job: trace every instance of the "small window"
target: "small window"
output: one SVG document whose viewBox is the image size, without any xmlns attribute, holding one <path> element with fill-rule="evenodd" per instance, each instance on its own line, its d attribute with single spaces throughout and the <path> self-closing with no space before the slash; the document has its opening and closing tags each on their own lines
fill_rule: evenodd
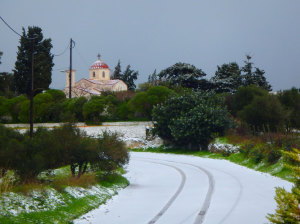
<svg viewBox="0 0 300 224">
<path fill-rule="evenodd" d="M 105 78 L 105 72 L 103 72 L 102 75 L 103 78 Z"/>
<path fill-rule="evenodd" d="M 95 72 L 93 72 L 93 77 L 95 77 Z"/>
</svg>

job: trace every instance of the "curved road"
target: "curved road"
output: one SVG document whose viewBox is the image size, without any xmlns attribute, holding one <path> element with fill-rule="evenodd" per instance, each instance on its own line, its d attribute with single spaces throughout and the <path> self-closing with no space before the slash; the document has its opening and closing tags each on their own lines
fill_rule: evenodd
<svg viewBox="0 0 300 224">
<path fill-rule="evenodd" d="M 265 217 L 267 213 L 272 213 L 276 206 L 274 199 L 275 191 L 274 187 L 279 186 L 290 189 L 292 184 L 277 178 L 236 165 L 227 161 L 208 159 L 190 156 L 147 153 L 138 153 L 132 152 L 131 159 L 127 168 L 128 172 L 126 175 L 131 184 L 106 204 L 74 221 L 77 223 L 109 223 L 117 224 L 125 223 L 136 224 L 145 223 L 177 224 L 184 223 L 199 224 L 203 223 L 212 224 L 240 224 L 266 223 L 267 219 Z"/>
</svg>

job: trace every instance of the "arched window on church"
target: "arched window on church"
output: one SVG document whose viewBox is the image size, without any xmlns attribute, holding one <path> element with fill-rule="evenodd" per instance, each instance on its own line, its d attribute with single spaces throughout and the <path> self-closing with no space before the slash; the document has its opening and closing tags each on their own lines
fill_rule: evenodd
<svg viewBox="0 0 300 224">
<path fill-rule="evenodd" d="M 105 72 L 103 70 L 102 75 L 102 77 L 105 78 Z"/>
<path fill-rule="evenodd" d="M 93 77 L 95 77 L 95 72 L 93 72 Z"/>
</svg>

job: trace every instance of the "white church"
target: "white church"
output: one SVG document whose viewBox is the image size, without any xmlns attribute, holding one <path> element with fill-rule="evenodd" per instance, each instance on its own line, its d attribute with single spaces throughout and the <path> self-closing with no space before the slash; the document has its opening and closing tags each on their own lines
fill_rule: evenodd
<svg viewBox="0 0 300 224">
<path fill-rule="evenodd" d="M 75 70 L 72 70 L 71 84 L 71 92 L 72 98 L 77 97 L 84 96 L 89 98 L 93 95 L 100 96 L 102 92 L 107 91 L 114 92 L 125 91 L 128 89 L 126 84 L 122 80 L 116 79 L 111 79 L 110 73 L 110 69 L 108 65 L 100 59 L 100 54 L 98 54 L 98 60 L 94 62 L 91 66 L 89 70 L 89 78 L 84 78 L 75 83 Z M 69 69 L 66 72 L 66 86 L 63 91 L 68 97 L 69 91 Z"/>
</svg>

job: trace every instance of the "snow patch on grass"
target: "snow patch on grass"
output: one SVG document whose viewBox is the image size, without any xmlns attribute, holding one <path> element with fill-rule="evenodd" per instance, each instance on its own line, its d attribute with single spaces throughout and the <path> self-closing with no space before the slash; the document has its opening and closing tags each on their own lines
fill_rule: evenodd
<svg viewBox="0 0 300 224">
<path fill-rule="evenodd" d="M 20 193 L 8 192 L 2 194 L 2 197 L 0 197 L 0 215 L 17 215 L 23 212 L 27 213 L 39 211 L 46 211 L 55 209 L 59 205 L 64 205 L 65 203 L 64 199 L 60 193 L 58 193 L 55 189 L 50 188 L 45 190 L 36 190 L 32 191 L 29 195 L 24 195 Z"/>
</svg>

